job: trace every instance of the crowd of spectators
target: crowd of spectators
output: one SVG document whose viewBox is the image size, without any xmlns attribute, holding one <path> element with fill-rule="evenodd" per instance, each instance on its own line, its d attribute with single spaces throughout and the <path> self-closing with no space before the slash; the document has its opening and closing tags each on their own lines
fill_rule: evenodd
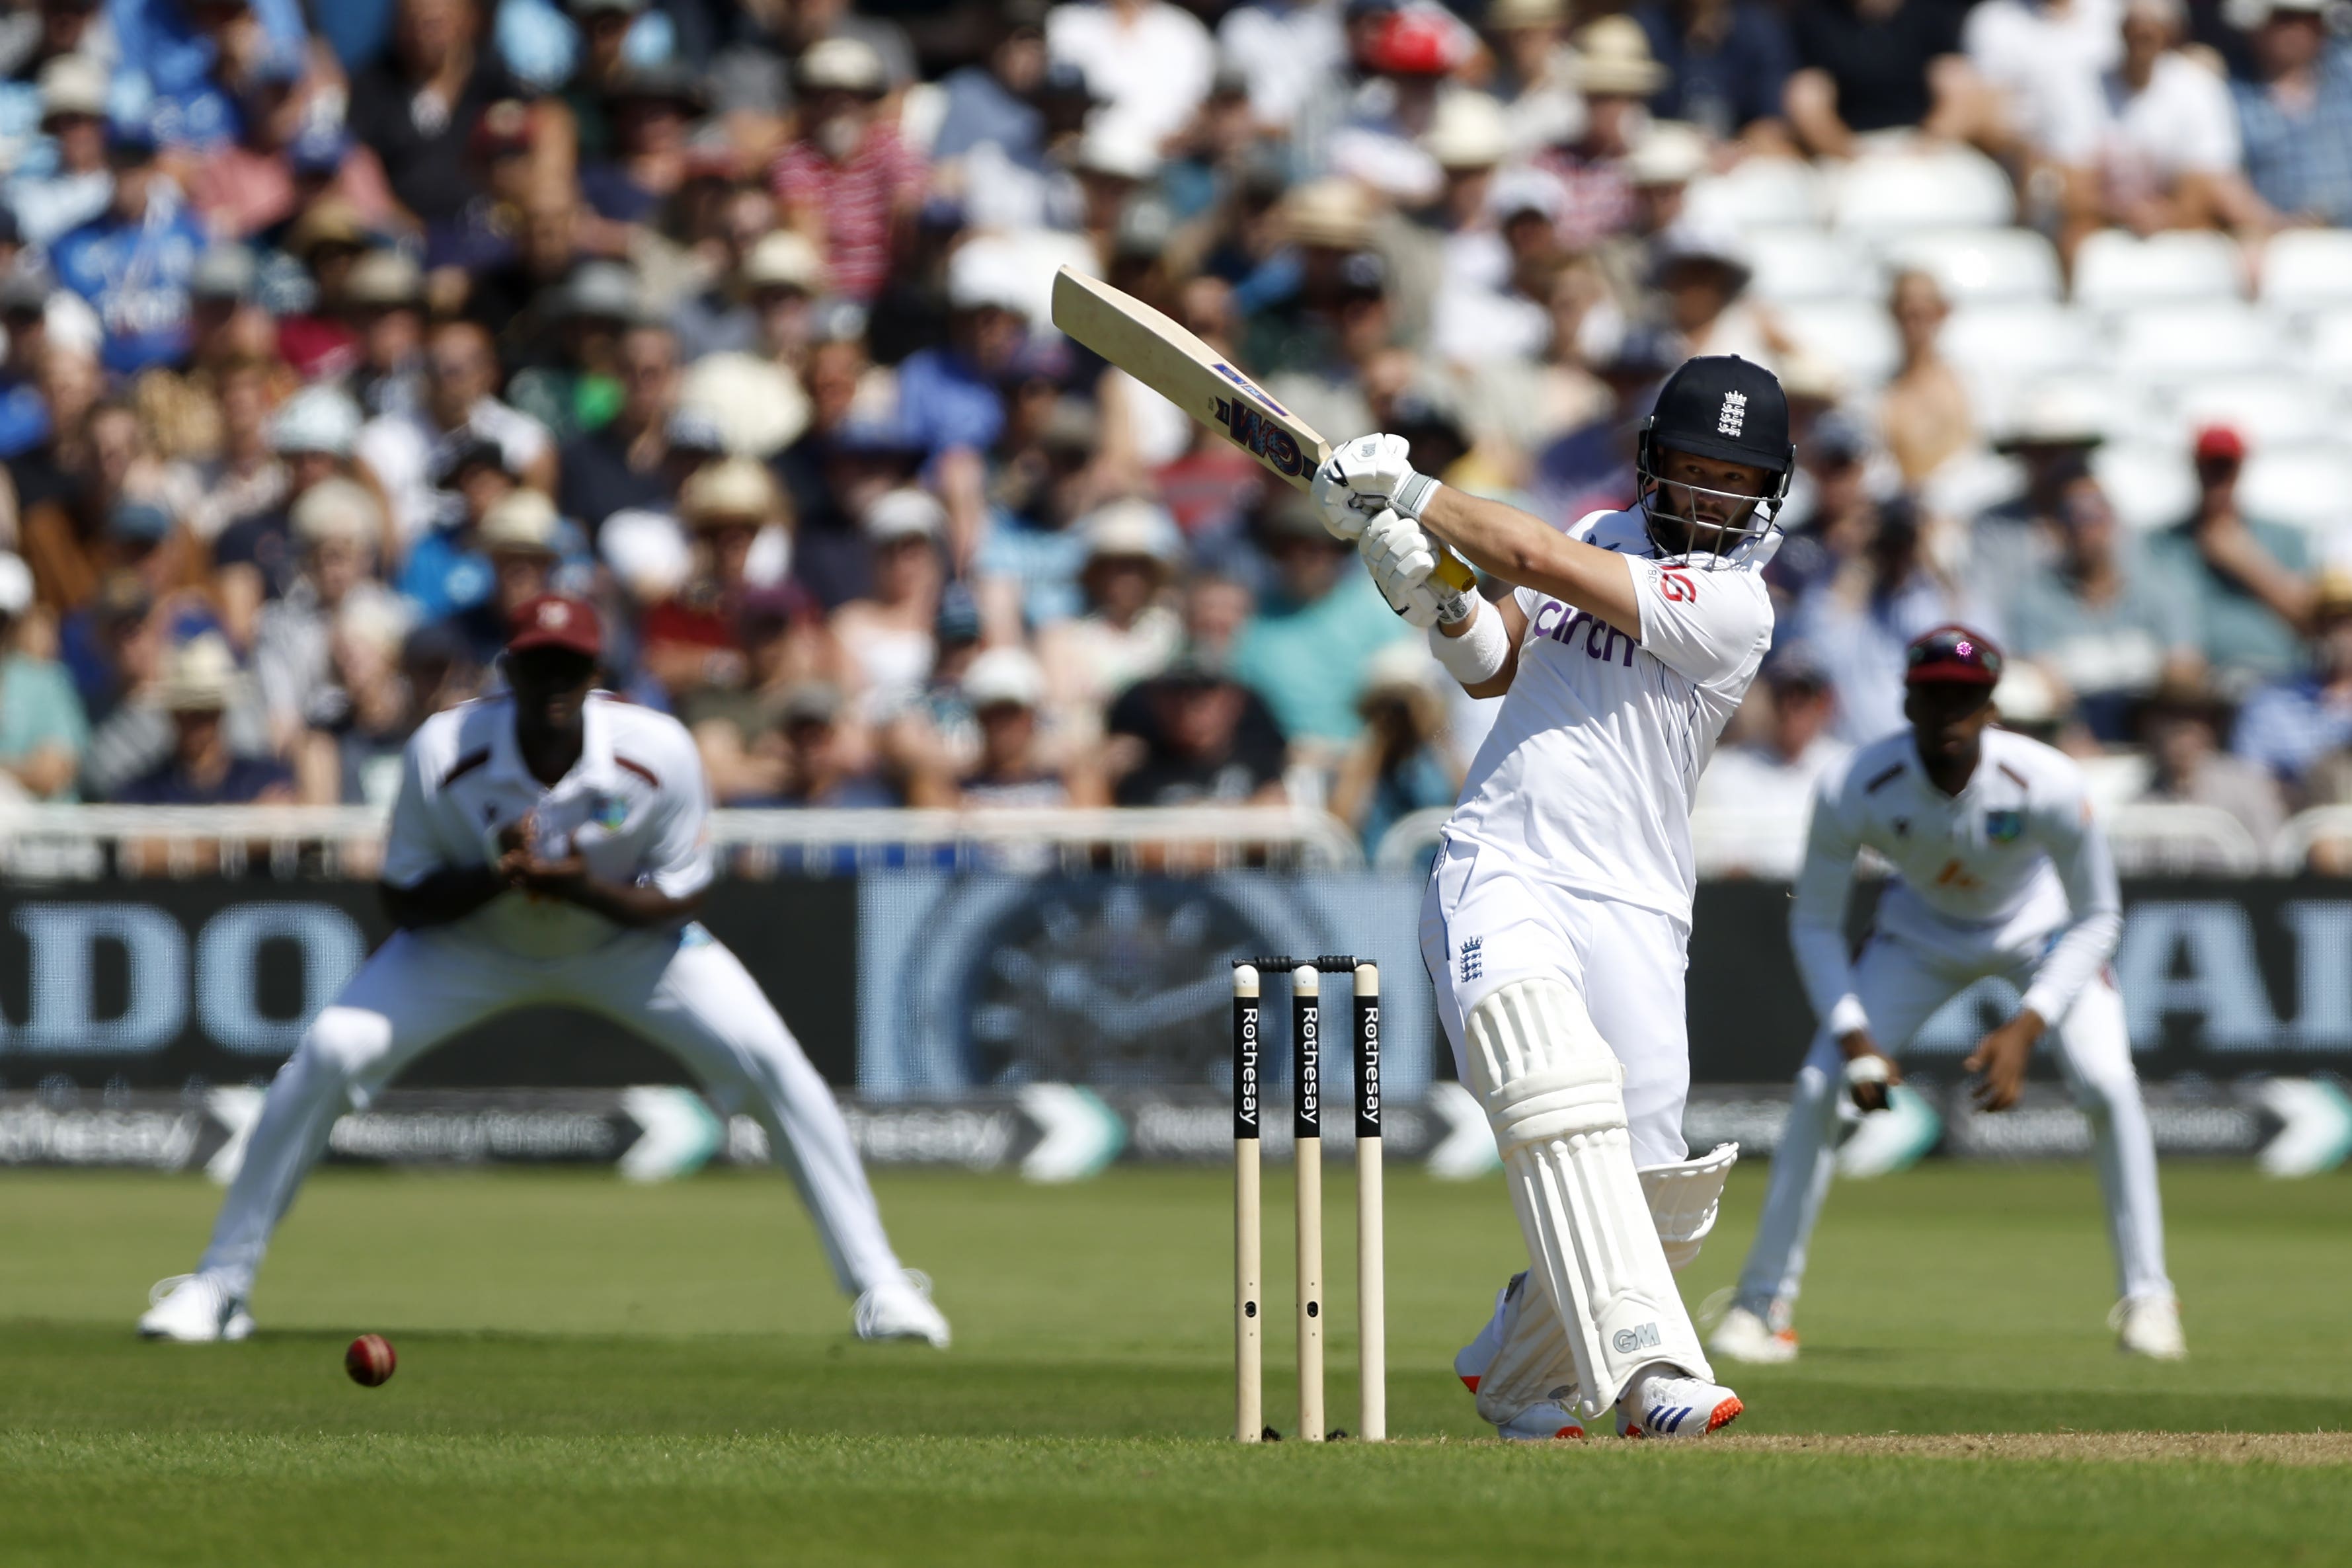
<svg viewBox="0 0 2352 1568">
<path fill-rule="evenodd" d="M 1724 799 L 1795 797 L 1841 751 L 1899 723 L 1899 646 L 1933 623 L 1969 620 L 2007 644 L 2019 673 L 2002 700 L 2132 795 L 2218 805 L 2264 835 L 2292 808 L 2352 797 L 2352 576 L 2307 530 L 2244 511 L 2235 484 L 2260 430 L 2217 422 L 2194 434 L 2195 502 L 2158 529 L 2120 521 L 2094 460 L 2105 431 L 2054 395 L 1997 412 L 1945 355 L 1946 290 L 1932 268 L 1896 270 L 1883 303 L 1898 355 L 1882 377 L 1822 361 L 1760 299 L 1742 230 L 1705 198 L 1733 175 L 1963 149 L 2009 183 L 2018 216 L 2067 264 L 2103 232 L 2209 231 L 2246 247 L 2352 218 L 2352 54 L 2315 0 L 1642 0 L 1622 12 L 1583 0 L 14 0 L 0 15 L 0 791 L 49 801 L 383 803 L 415 724 L 491 684 L 507 608 L 551 587 L 592 595 L 605 615 L 612 686 L 689 724 L 725 806 L 1313 803 L 1367 835 L 1453 795 L 1484 727 L 1297 494 L 1049 326 L 1050 278 L 1064 262 L 1115 281 L 1216 343 L 1322 431 L 1404 433 L 1421 467 L 1565 523 L 1633 498 L 1632 437 L 1655 385 L 1687 353 L 1739 353 L 1779 369 L 1795 404 L 1801 462 L 1772 580 L 1781 643 L 1717 765 Z"/>
</svg>

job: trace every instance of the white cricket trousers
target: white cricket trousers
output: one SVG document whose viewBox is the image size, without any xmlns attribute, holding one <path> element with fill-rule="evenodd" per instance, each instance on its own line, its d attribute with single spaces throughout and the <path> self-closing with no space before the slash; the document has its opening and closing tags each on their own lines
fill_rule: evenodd
<svg viewBox="0 0 2352 1568">
<path fill-rule="evenodd" d="M 2121 1296 L 2168 1293 L 2155 1151 L 2131 1056 L 2124 1002 L 2110 975 L 2103 972 L 2084 987 L 2071 1009 L 2043 1037 L 2053 1047 L 2073 1098 L 2090 1121 L 2095 1162 Z M 1738 1288 L 1739 1302 L 1760 1314 L 1775 1300 L 1792 1304 L 1800 1292 L 1809 1241 L 1833 1174 L 1832 1126 L 1844 1086 L 1843 1054 L 1825 1028 L 1817 1034 L 1799 1074 L 1783 1138 L 1774 1155 L 1765 1207 Z M 1879 1047 L 1898 1058 L 1919 1027 L 1953 996 L 1987 973 L 2001 975 L 2024 991 L 2039 963 L 2039 952 L 2011 955 L 1988 963 L 1939 958 L 1882 931 L 1872 936 L 1853 967 L 1853 984 Z"/>
<path fill-rule="evenodd" d="M 1639 1166 L 1674 1163 L 1688 1157 L 1681 1124 L 1690 1083 L 1685 996 L 1688 927 L 1666 913 L 1537 880 L 1523 875 L 1512 857 L 1451 839 L 1442 846 L 1424 899 L 1421 927 L 1423 951 L 1459 1078 L 1470 1081 L 1464 1053 L 1465 1020 L 1481 1001 L 1506 984 L 1538 976 L 1559 979 L 1579 994 L 1595 1028 L 1624 1070 L 1623 1095 L 1634 1162 Z"/>
<path fill-rule="evenodd" d="M 586 953 L 554 959 L 524 959 L 445 929 L 399 931 L 370 958 L 306 1029 L 297 1049 L 274 1079 L 200 1267 L 240 1297 L 248 1296 L 269 1240 L 341 1114 L 363 1106 L 417 1057 L 453 1035 L 509 1008 L 534 1003 L 564 1003 L 613 1017 L 671 1053 L 693 1072 L 725 1112 L 746 1107 L 765 1127 L 773 1154 L 800 1189 L 840 1288 L 856 1294 L 898 1275 L 899 1268 L 839 1107 L 772 1005 L 736 957 L 697 925 L 678 933 L 627 932 Z"/>
</svg>

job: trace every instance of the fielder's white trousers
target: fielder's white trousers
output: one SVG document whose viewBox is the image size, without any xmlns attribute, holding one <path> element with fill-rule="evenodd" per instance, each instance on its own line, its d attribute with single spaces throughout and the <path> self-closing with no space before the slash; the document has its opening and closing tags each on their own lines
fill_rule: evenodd
<svg viewBox="0 0 2352 1568">
<path fill-rule="evenodd" d="M 2071 1009 L 2043 1037 L 2054 1048 L 2072 1095 L 2091 1123 L 2095 1163 L 2122 1297 L 2168 1292 L 2154 1145 L 2131 1057 L 2125 1007 L 2110 975 L 2103 972 L 2083 989 Z M 1801 1288 L 1809 1240 L 1834 1173 L 1832 1129 L 1844 1083 L 1843 1054 L 1825 1028 L 1817 1034 L 1799 1075 L 1782 1141 L 1774 1154 L 1767 1202 L 1739 1283 L 1739 1302 L 1761 1313 L 1772 1300 L 1793 1303 Z M 2001 974 L 2022 991 L 2030 984 L 2040 953 L 2018 953 L 1986 959 L 1942 957 L 1881 931 L 1872 937 L 1854 964 L 1854 986 L 1880 1049 L 1898 1058 L 1921 1026 L 1949 999 L 1986 974 Z"/>
<path fill-rule="evenodd" d="M 525 1004 L 562 1003 L 604 1014 L 670 1052 L 692 1071 L 725 1112 L 745 1107 L 765 1126 L 775 1158 L 796 1182 L 841 1289 L 856 1294 L 898 1275 L 899 1268 L 838 1105 L 770 1002 L 740 963 L 698 925 L 681 933 L 627 932 L 585 954 L 545 960 L 525 959 L 441 930 L 399 932 L 375 952 L 312 1023 L 272 1084 L 237 1175 L 230 1185 L 201 1268 L 239 1296 L 248 1295 L 270 1238 L 341 1114 L 362 1106 L 425 1050 L 477 1023 Z"/>
<path fill-rule="evenodd" d="M 1464 1050 L 1465 1020 L 1479 1003 L 1505 984 L 1538 976 L 1559 978 L 1579 994 L 1597 1031 L 1624 1069 L 1623 1093 L 1635 1165 L 1672 1164 L 1688 1157 L 1681 1125 L 1690 1082 L 1685 995 L 1688 927 L 1671 915 L 1530 879 L 1509 856 L 1450 839 L 1441 848 L 1424 900 L 1421 928 L 1422 947 L 1459 1077 L 1469 1082 Z"/>
</svg>

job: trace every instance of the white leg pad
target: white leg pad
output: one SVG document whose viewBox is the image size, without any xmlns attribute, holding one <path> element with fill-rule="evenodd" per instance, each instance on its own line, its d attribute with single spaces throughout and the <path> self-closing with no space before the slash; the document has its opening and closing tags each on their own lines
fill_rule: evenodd
<svg viewBox="0 0 2352 1568">
<path fill-rule="evenodd" d="M 1730 1170 L 1739 1156 L 1737 1143 L 1719 1144 L 1708 1154 L 1675 1163 L 1639 1168 L 1638 1173 L 1658 1235 L 1672 1269 L 1678 1272 L 1694 1260 L 1717 1221 L 1720 1197 Z"/>
<path fill-rule="evenodd" d="M 1549 1401 L 1570 1407 L 1579 1402 L 1578 1371 L 1562 1317 L 1536 1273 L 1523 1274 L 1506 1300 L 1500 1345 L 1478 1384 L 1475 1406 L 1481 1418 L 1497 1426 L 1508 1422 L 1534 1405 Z"/>
<path fill-rule="evenodd" d="M 1561 981 L 1541 978 L 1507 984 L 1479 1004 L 1465 1020 L 1465 1057 L 1495 1134 L 1533 1268 L 1559 1310 L 1583 1397 L 1579 1408 L 1594 1416 L 1611 1406 L 1638 1370 L 1662 1362 L 1711 1381 L 1712 1372 L 1681 1299 L 1632 1156 L 1620 1066 L 1594 1028 L 1580 996 Z"/>
</svg>

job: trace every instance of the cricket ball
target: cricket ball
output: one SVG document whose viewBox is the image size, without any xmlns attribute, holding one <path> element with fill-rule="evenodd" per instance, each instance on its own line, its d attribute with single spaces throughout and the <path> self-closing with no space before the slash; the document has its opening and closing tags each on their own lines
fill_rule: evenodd
<svg viewBox="0 0 2352 1568">
<path fill-rule="evenodd" d="M 396 1366 L 396 1354 L 390 1342 L 380 1334 L 369 1333 L 359 1336 L 348 1347 L 344 1359 L 346 1370 L 352 1380 L 362 1386 L 374 1387 L 383 1384 L 393 1375 Z"/>
</svg>

